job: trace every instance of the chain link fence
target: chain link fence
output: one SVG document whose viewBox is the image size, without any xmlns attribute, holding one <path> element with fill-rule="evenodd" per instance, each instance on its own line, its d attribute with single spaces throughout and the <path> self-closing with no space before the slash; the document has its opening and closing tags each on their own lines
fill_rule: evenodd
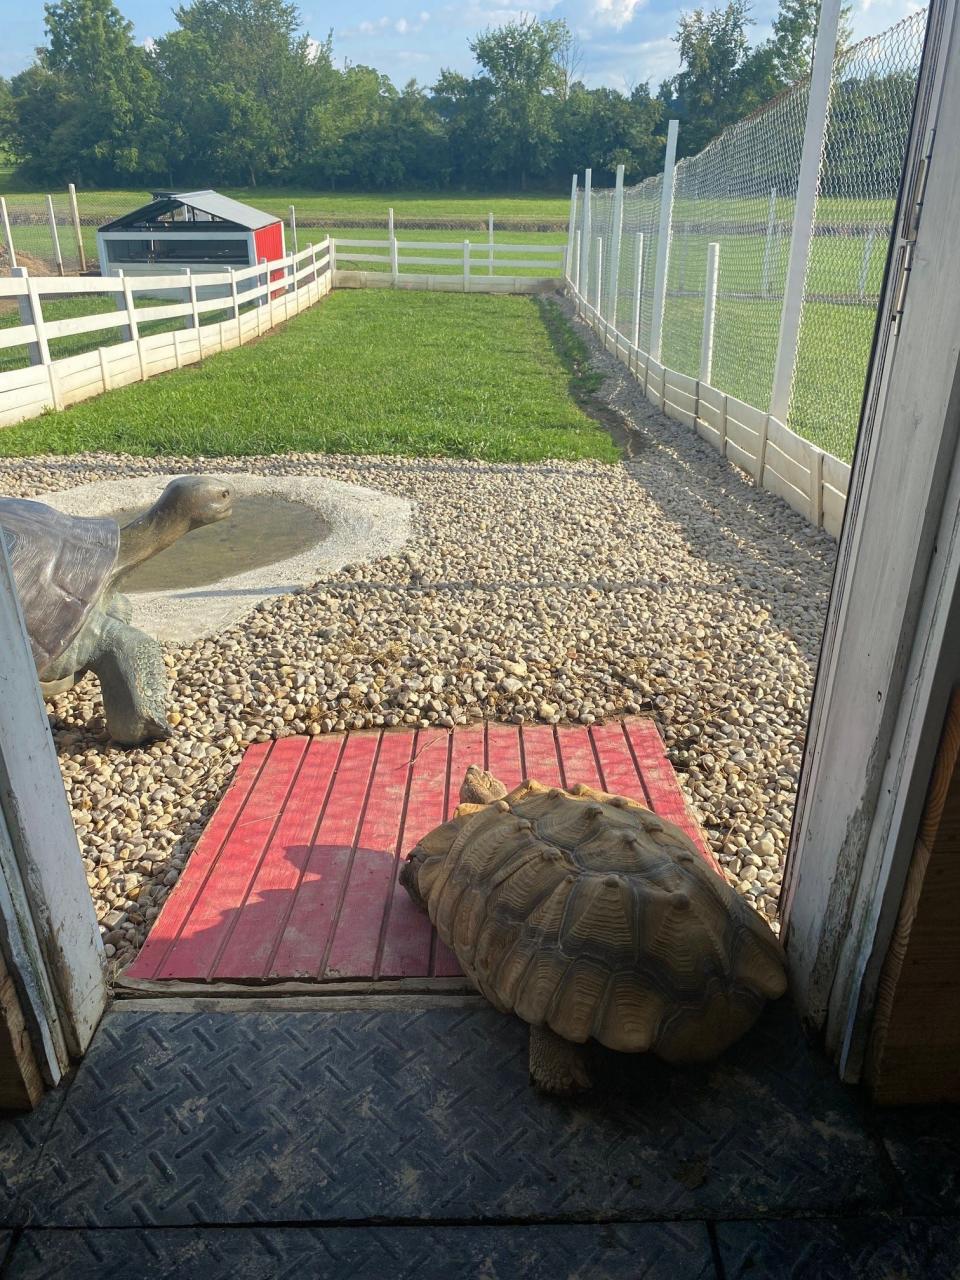
<svg viewBox="0 0 960 1280">
<path fill-rule="evenodd" d="M 616 247 L 616 192 L 603 189 L 590 194 L 590 251 L 579 259 L 579 290 L 590 305 L 598 305 L 597 263 L 601 262 L 601 314 L 628 340 L 647 352 L 660 351 L 660 363 L 691 378 L 700 377 L 709 245 L 720 246 L 710 383 L 721 391 L 766 412 L 771 400 L 809 94 L 806 79 L 724 132 L 698 154 L 676 163 L 662 330 L 654 333 L 655 275 L 663 178 L 659 175 L 623 191 L 619 261 L 614 298 L 610 257 Z M 928 16 L 918 10 L 887 31 L 840 52 L 835 61 L 815 221 L 805 287 L 788 424 L 793 431 L 845 461 L 852 455 Z M 578 236 L 584 227 L 582 205 Z"/>
</svg>

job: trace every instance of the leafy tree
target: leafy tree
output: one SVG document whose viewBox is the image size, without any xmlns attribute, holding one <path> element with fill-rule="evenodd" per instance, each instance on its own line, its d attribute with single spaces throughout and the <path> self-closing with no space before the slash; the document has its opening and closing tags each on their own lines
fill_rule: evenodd
<svg viewBox="0 0 960 1280">
<path fill-rule="evenodd" d="M 681 16 L 676 40 L 682 64 L 680 72 L 661 86 L 660 97 L 668 115 L 680 119 L 680 148 L 683 154 L 692 154 L 701 150 L 709 140 L 742 114 L 744 71 L 749 55 L 747 28 L 750 22 L 747 0 L 729 0 L 724 8 L 706 11 L 700 8 Z"/>
<path fill-rule="evenodd" d="M 174 11 L 179 27 L 155 43 L 153 61 L 163 85 L 162 116 L 169 133 L 169 171 L 207 181 L 221 180 L 255 185 L 262 176 L 280 179 L 295 172 L 300 159 L 297 144 L 305 139 L 305 122 L 317 101 L 332 88 L 331 43 L 317 44 L 300 31 L 300 15 L 295 5 L 281 0 L 196 0 Z"/>
<path fill-rule="evenodd" d="M 470 42 L 470 48 L 491 83 L 491 134 L 496 143 L 493 178 L 517 180 L 524 190 L 530 176 L 542 178 L 549 169 L 556 137 L 555 126 L 556 106 L 563 84 L 558 62 L 569 42 L 569 30 L 562 20 L 541 21 L 526 16 L 517 21 L 486 31 Z"/>
<path fill-rule="evenodd" d="M 0 163 L 7 164 L 15 160 L 16 156 L 16 112 L 10 84 L 5 78 L 0 77 Z"/>
<path fill-rule="evenodd" d="M 39 50 L 36 65 L 14 78 L 11 88 L 15 118 L 15 143 L 28 168 L 40 177 L 61 180 L 70 178 L 97 184 L 151 172 L 158 161 L 149 144 L 149 121 L 157 101 L 157 85 L 144 51 L 133 42 L 132 27 L 110 0 L 64 0 L 44 6 L 48 44 Z"/>
<path fill-rule="evenodd" d="M 662 103 L 651 97 L 647 85 L 641 85 L 628 97 L 610 88 L 589 90 L 578 82 L 572 88 L 559 113 L 558 132 L 561 142 L 556 166 L 558 180 L 572 172 L 582 173 L 587 166 L 592 167 L 596 181 L 611 181 L 618 165 L 624 163 L 627 182 L 638 181 L 656 169 L 662 156 L 663 141 L 654 135 L 662 117 Z"/>
</svg>

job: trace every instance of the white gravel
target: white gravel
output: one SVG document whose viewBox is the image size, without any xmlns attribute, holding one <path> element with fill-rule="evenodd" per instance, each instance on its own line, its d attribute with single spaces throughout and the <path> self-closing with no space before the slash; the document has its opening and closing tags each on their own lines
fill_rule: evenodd
<svg viewBox="0 0 960 1280">
<path fill-rule="evenodd" d="M 771 495 L 757 490 L 694 435 L 654 412 L 620 364 L 598 351 L 595 360 L 609 375 L 602 394 L 638 432 L 632 459 L 617 467 L 592 463 L 524 465 L 300 455 L 261 459 L 137 459 L 104 455 L 0 461 L 0 492 L 29 496 L 114 476 L 197 471 L 320 474 L 415 500 L 413 538 L 403 554 L 338 571 L 308 590 L 268 601 L 222 636 L 168 649 L 175 738 L 132 751 L 115 748 L 105 740 L 98 686 L 91 676 L 51 705 L 57 747 L 108 952 L 118 966 L 131 960 L 225 787 L 245 743 L 283 735 L 395 724 L 459 724 L 480 718 L 589 723 L 622 713 L 653 712 L 660 724 L 680 780 L 729 876 L 769 920 L 775 916 L 815 665 L 832 570 L 834 543 Z"/>
</svg>

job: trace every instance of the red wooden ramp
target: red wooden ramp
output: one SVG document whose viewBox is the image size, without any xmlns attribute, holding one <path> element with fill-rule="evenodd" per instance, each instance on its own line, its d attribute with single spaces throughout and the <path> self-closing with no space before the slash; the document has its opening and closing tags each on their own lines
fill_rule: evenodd
<svg viewBox="0 0 960 1280">
<path fill-rule="evenodd" d="M 367 731 L 315 737 L 293 737 L 251 746 L 127 976 L 138 979 L 254 982 L 456 976 L 457 962 L 398 884 L 399 861 L 421 836 L 452 814 L 466 766 L 481 763 L 511 787 L 527 776 L 551 784 L 571 786 L 579 782 L 639 799 L 686 830 L 712 864 L 702 833 L 687 810 L 653 721 L 637 718 L 589 727 L 518 726 L 490 723 L 455 730 Z"/>
</svg>

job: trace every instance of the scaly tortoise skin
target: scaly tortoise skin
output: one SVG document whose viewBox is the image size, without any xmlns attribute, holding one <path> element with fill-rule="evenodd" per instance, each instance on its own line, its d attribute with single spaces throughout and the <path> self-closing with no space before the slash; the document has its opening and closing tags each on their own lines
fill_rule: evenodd
<svg viewBox="0 0 960 1280">
<path fill-rule="evenodd" d="M 425 907 L 442 940 L 453 950 L 466 975 L 498 1010 L 515 1013 L 531 1026 L 530 1065 L 532 1081 L 548 1092 L 563 1093 L 590 1086 L 579 1046 L 591 1038 L 618 1052 L 651 1052 L 672 1063 L 703 1061 L 718 1055 L 753 1025 L 767 1000 L 780 997 L 786 989 L 785 959 L 777 938 L 754 910 L 709 866 L 684 832 L 637 802 L 579 785 L 568 791 L 527 780 L 510 792 L 488 774 L 471 766 L 467 772 L 454 818 L 423 837 L 401 870 L 401 881 L 415 902 Z"/>
</svg>

